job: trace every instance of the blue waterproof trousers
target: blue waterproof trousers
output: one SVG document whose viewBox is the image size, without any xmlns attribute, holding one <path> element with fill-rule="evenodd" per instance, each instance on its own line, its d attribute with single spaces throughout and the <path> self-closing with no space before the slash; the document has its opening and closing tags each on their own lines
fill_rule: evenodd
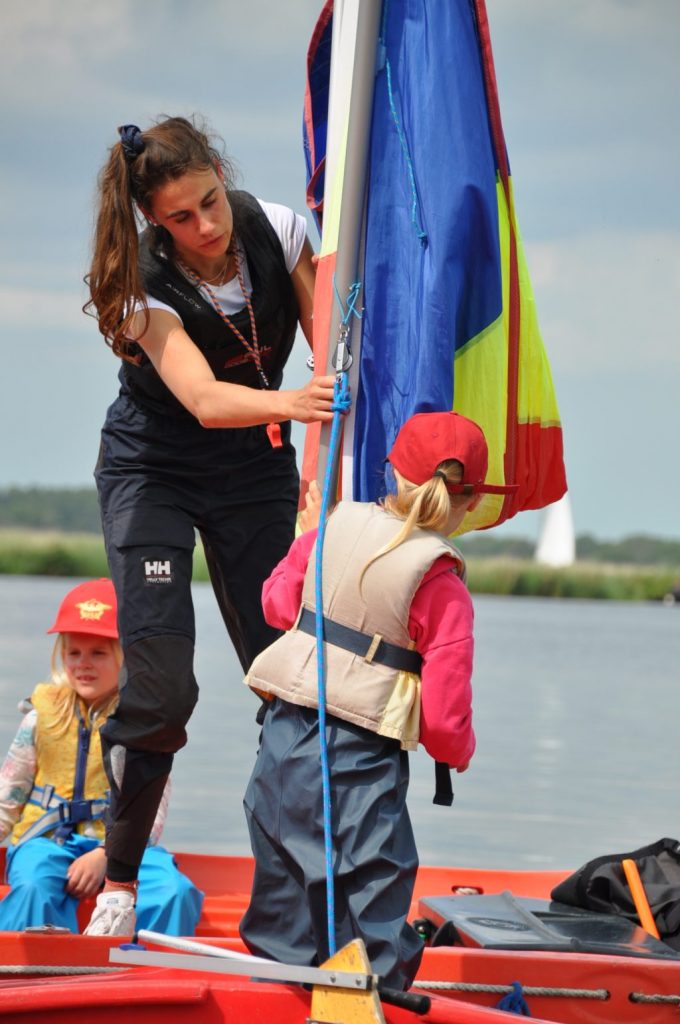
<svg viewBox="0 0 680 1024">
<path fill-rule="evenodd" d="M 99 845 L 97 840 L 73 834 L 61 845 L 46 837 L 36 838 L 8 849 L 6 877 L 12 889 L 0 903 L 0 930 L 19 931 L 29 927 L 52 925 L 68 928 L 72 933 L 78 933 L 77 911 L 78 901 L 68 894 L 65 887 L 68 867 L 76 859 Z M 202 909 L 203 895 L 177 867 L 171 854 L 162 847 L 151 846 L 146 849 L 141 863 L 136 911 L 138 927 L 172 935 L 193 936 Z"/>
<path fill-rule="evenodd" d="M 357 936 L 363 939 L 373 968 L 389 986 L 400 989 L 410 986 L 421 960 L 423 943 L 407 920 L 419 861 L 405 799 L 409 780 L 408 754 L 396 742 L 329 715 L 327 725 L 332 798 L 332 832 L 334 841 L 335 935 L 338 949 Z M 318 712 L 275 699 L 264 720 L 260 748 L 244 801 L 256 867 L 251 902 L 240 926 L 241 937 L 253 953 L 296 965 L 318 965 L 328 958 L 322 787 L 319 763 Z"/>
</svg>

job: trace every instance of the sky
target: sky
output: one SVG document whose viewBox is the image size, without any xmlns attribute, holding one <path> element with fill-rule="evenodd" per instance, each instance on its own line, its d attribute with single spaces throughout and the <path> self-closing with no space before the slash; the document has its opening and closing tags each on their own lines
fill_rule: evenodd
<svg viewBox="0 0 680 1024">
<path fill-rule="evenodd" d="M 680 2 L 670 0 L 487 0 L 503 122 L 513 175 L 517 213 L 564 426 L 566 465 L 576 532 L 614 540 L 637 533 L 680 538 L 680 461 L 678 439 L 680 380 L 680 221 L 679 186 Z M 122 122 L 145 126 L 160 115 L 201 113 L 225 141 L 244 188 L 305 213 L 305 174 L 301 135 L 306 50 L 322 0 L 193 0 L 34 0 L 25 6 L 2 0 L 3 56 L 0 69 L 0 485 L 90 486 L 104 412 L 117 392 L 117 364 L 91 320 L 81 313 L 91 240 L 96 177 Z M 540 514 L 523 512 L 499 530 L 531 537 L 540 530 Z M 306 378 L 304 345 L 300 340 L 283 384 L 299 387 Z M 310 218 L 310 238 L 317 249 L 319 240 Z"/>
</svg>

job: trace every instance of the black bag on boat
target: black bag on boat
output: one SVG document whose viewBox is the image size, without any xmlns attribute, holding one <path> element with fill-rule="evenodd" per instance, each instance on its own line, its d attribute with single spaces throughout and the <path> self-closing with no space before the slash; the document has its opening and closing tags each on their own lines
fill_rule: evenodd
<svg viewBox="0 0 680 1024">
<path fill-rule="evenodd" d="M 622 865 L 623 859 L 631 859 L 636 863 L 655 922 L 662 940 L 676 950 L 680 950 L 680 841 L 673 839 L 665 838 L 631 852 L 602 856 L 589 862 L 554 888 L 551 894 L 552 900 L 593 911 L 614 913 L 638 923 L 638 916 Z"/>
</svg>

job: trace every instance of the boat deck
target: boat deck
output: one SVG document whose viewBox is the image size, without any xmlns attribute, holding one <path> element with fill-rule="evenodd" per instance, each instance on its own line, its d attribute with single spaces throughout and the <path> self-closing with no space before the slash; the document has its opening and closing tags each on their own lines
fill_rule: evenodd
<svg viewBox="0 0 680 1024">
<path fill-rule="evenodd" d="M 422 1020 L 467 1024 L 508 1019 L 492 1010 L 515 980 L 521 984 L 533 1019 L 564 1024 L 666 1024 L 676 1021 L 680 1002 L 680 959 L 668 962 L 629 956 L 596 955 L 576 949 L 572 952 L 440 946 L 426 949 L 415 989 L 435 996 L 436 1012 Z M 44 932 L 0 933 L 0 999 L 0 1020 L 48 1020 L 54 1024 L 63 1019 L 72 1022 L 88 1019 L 84 1008 L 106 1001 L 106 1014 L 97 1013 L 97 1020 L 115 1019 L 121 1008 L 118 1000 L 133 996 L 144 1009 L 145 1024 L 162 1018 L 178 1022 L 195 1012 L 194 1024 L 225 1020 L 262 1020 L 263 1024 L 289 1024 L 306 1019 L 298 995 L 290 996 L 291 986 L 255 985 L 249 982 L 169 969 L 155 977 L 154 967 L 135 968 L 88 978 L 54 978 L 49 974 L 72 974 L 79 968 L 108 969 L 110 947 L 120 945 L 120 939 Z M 196 940 L 245 952 L 238 935 L 238 924 L 249 898 L 253 867 L 251 858 L 177 853 L 178 867 L 191 876 L 206 896 Z M 567 872 L 521 872 L 426 866 L 419 870 L 410 919 L 420 917 L 420 899 L 471 890 L 486 895 L 510 891 L 517 897 L 548 899 L 554 886 Z M 278 991 L 277 1006 L 284 1014 L 238 1016 L 257 996 Z M 386 1016 L 389 1023 L 415 1019 L 392 1009 Z M 84 901 L 79 912 L 84 923 L 89 919 L 91 901 Z M 220 1016 L 222 999 L 236 1014 Z"/>
</svg>

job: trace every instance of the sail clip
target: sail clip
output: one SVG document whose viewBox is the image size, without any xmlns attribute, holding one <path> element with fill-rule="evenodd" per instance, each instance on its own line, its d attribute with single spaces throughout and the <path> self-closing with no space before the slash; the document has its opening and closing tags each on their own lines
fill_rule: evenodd
<svg viewBox="0 0 680 1024">
<path fill-rule="evenodd" d="M 339 338 L 333 360 L 333 365 L 336 373 L 340 374 L 348 371 L 352 364 L 353 358 L 349 342 L 350 331 L 350 327 L 348 323 L 341 323 L 339 330 Z"/>
</svg>

